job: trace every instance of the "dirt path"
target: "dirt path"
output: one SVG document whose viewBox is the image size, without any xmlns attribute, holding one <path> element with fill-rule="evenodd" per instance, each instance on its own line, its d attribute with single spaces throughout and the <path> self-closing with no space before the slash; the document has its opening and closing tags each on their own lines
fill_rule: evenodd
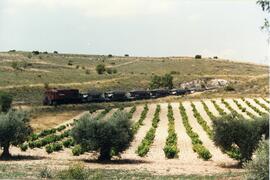
<svg viewBox="0 0 270 180">
<path fill-rule="evenodd" d="M 106 119 L 105 120 L 110 118 L 118 109 L 119 108 L 114 108 L 110 110 L 102 119 Z"/>
<path fill-rule="evenodd" d="M 239 103 L 240 104 L 245 108 L 246 108 L 247 111 L 258 117 L 260 117 L 260 115 L 251 108 L 241 99 L 236 99 Z"/>
<path fill-rule="evenodd" d="M 220 108 L 221 108 L 227 113 L 225 114 L 230 114 L 231 113 L 221 101 L 221 99 L 215 99 L 218 106 L 219 104 Z"/>
<path fill-rule="evenodd" d="M 210 118 L 207 114 L 203 107 L 202 103 L 198 101 L 195 101 L 193 102 L 196 108 L 202 117 L 207 123 L 207 125 L 211 127 L 212 126 L 212 122 Z"/>
<path fill-rule="evenodd" d="M 117 78 L 106 79 L 100 80 L 95 80 L 84 82 L 80 82 L 64 83 L 50 83 L 49 85 L 53 87 L 64 86 L 72 86 L 89 85 L 93 86 L 97 85 L 104 84 L 111 82 L 126 79 L 123 77 L 119 77 Z M 36 84 L 17 85 L 5 86 L 0 87 L 0 89 L 10 89 L 15 88 L 32 87 L 44 87 L 44 84 L 40 83 L 36 83 Z"/>
<path fill-rule="evenodd" d="M 138 121 L 140 118 L 142 112 L 144 108 L 145 107 L 140 105 L 136 107 L 136 111 L 134 112 L 132 117 L 131 120 L 133 123 Z"/>
<path fill-rule="evenodd" d="M 268 107 L 270 107 L 268 103 L 261 98 L 256 98 L 258 99 L 260 103 L 264 104 Z"/>
<path fill-rule="evenodd" d="M 175 131 L 177 135 L 178 140 L 177 141 L 177 146 L 179 150 L 179 160 L 182 162 L 191 162 L 200 161 L 197 157 L 196 153 L 193 151 L 192 147 L 192 143 L 190 137 L 187 135 L 186 130 L 183 124 L 179 109 L 179 103 L 171 103 L 175 120 Z"/>
<path fill-rule="evenodd" d="M 220 116 L 218 112 L 211 101 L 212 100 L 203 100 L 206 105 L 207 105 L 209 109 L 213 114 L 213 115 L 217 117 Z"/>
<path fill-rule="evenodd" d="M 149 129 L 151 128 L 152 124 L 152 118 L 153 118 L 156 107 L 156 104 L 152 104 L 150 105 L 149 106 L 149 110 L 147 114 L 145 120 L 144 118 L 143 124 L 139 129 L 137 133 L 135 135 L 133 142 L 132 142 L 130 147 L 123 153 L 122 157 L 130 159 L 131 158 L 135 158 L 139 156 L 136 153 L 136 151 L 139 145 Z"/>
<path fill-rule="evenodd" d="M 229 103 L 232 108 L 238 113 L 244 116 L 244 118 L 249 119 L 251 119 L 247 114 L 246 112 L 242 112 L 238 107 L 233 101 L 233 99 L 225 99 L 225 101 Z"/>
<path fill-rule="evenodd" d="M 163 160 L 165 159 L 165 155 L 163 149 L 165 145 L 167 136 L 168 136 L 168 120 L 167 116 L 168 110 L 168 105 L 167 103 L 163 103 L 159 105 L 161 106 L 160 116 L 160 121 L 156 130 L 154 141 L 150 148 L 149 153 L 148 151 L 147 157 L 150 159 Z"/>
<path fill-rule="evenodd" d="M 256 103 L 253 99 L 249 98 L 245 98 L 247 101 L 251 103 L 251 105 L 255 106 L 256 107 L 261 111 L 265 113 L 268 113 L 266 110 Z"/>
<path fill-rule="evenodd" d="M 214 144 L 212 140 L 210 140 L 208 136 L 201 126 L 198 123 L 196 119 L 193 115 L 191 104 L 190 102 L 184 102 L 183 104 L 185 108 L 188 115 L 189 121 L 190 124 L 193 129 L 194 132 L 198 133 L 200 139 L 203 143 L 203 144 L 210 152 L 213 155 L 212 160 L 218 163 L 232 162 L 231 161 L 231 159 L 221 152 Z"/>
</svg>

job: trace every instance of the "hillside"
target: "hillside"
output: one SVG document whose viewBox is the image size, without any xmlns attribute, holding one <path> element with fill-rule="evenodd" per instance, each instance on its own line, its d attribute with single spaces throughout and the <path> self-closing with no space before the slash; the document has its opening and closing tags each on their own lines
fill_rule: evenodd
<svg viewBox="0 0 270 180">
<path fill-rule="evenodd" d="M 174 86 L 178 88 L 181 83 L 194 80 L 209 79 L 225 79 L 232 83 L 235 88 L 234 92 L 228 92 L 221 89 L 215 92 L 206 92 L 200 96 L 214 96 L 218 94 L 220 96 L 239 96 L 243 95 L 260 96 L 268 95 L 269 67 L 267 66 L 236 62 L 218 59 L 197 59 L 189 57 L 125 57 L 115 56 L 111 57 L 100 55 L 49 54 L 42 53 L 35 55 L 30 52 L 4 52 L 0 54 L 0 89 L 12 93 L 16 101 L 22 101 L 26 103 L 40 103 L 42 98 L 45 84 L 49 84 L 50 87 L 69 87 L 78 88 L 81 90 L 109 90 L 120 89 L 124 90 L 139 89 L 147 89 L 149 81 L 154 74 L 161 75 L 167 73 L 171 73 L 174 78 Z M 118 72 L 110 74 L 106 73 L 102 75 L 97 74 L 95 69 L 96 65 L 102 63 L 108 68 L 114 69 Z"/>
</svg>

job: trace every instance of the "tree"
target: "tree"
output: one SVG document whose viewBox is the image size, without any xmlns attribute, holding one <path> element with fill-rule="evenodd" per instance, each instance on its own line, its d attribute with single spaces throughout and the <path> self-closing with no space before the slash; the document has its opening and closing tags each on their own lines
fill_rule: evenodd
<svg viewBox="0 0 270 180">
<path fill-rule="evenodd" d="M 151 77 L 150 88 L 151 89 L 156 89 L 160 87 L 161 87 L 162 83 L 161 82 L 161 77 L 156 75 L 155 75 Z"/>
<path fill-rule="evenodd" d="M 12 96 L 9 94 L 4 92 L 0 92 L 0 112 L 6 112 L 11 108 L 12 100 Z"/>
<path fill-rule="evenodd" d="M 245 119 L 234 114 L 228 114 L 230 115 L 223 116 L 214 120 L 213 121 L 213 139 L 216 145 L 220 147 L 224 151 L 231 151 L 233 147 L 241 154 L 237 157 L 241 164 L 246 161 L 251 159 L 252 154 L 256 148 L 259 142 L 263 135 L 267 138 L 269 138 L 269 118 L 270 117 L 266 116 L 252 120 Z"/>
<path fill-rule="evenodd" d="M 166 74 L 161 78 L 162 82 L 162 86 L 166 88 L 172 89 L 173 87 L 173 76 L 169 74 Z"/>
<path fill-rule="evenodd" d="M 247 162 L 244 166 L 244 169 L 245 167 L 247 173 L 246 177 L 247 179 L 262 180 L 268 180 L 269 178 L 269 142 L 268 140 L 264 140 L 259 143 L 258 147 L 254 153 L 255 156 L 254 157 L 252 160 Z"/>
<path fill-rule="evenodd" d="M 267 33 L 268 37 L 268 43 L 270 43 L 270 24 L 269 20 L 270 16 L 270 1 L 268 0 L 258 0 L 257 3 L 258 4 L 261 6 L 262 10 L 268 14 L 268 15 L 265 19 L 264 23 L 261 28 L 263 30 Z"/>
<path fill-rule="evenodd" d="M 32 132 L 32 129 L 29 123 L 30 119 L 27 113 L 23 111 L 17 111 L 11 110 L 6 114 L 0 114 L 0 146 L 3 148 L 3 152 L 1 156 L 3 158 L 8 158 L 11 156 L 9 152 L 9 148 L 11 144 L 12 145 L 16 146 L 22 144 Z"/>
<path fill-rule="evenodd" d="M 156 75 L 152 76 L 150 84 L 150 89 L 155 89 L 163 87 L 161 88 L 167 88 L 172 89 L 173 87 L 173 76 L 170 74 L 166 74 L 163 76 L 158 76 Z"/>
<path fill-rule="evenodd" d="M 103 120 L 94 118 L 89 114 L 84 116 L 77 122 L 72 130 L 71 134 L 77 144 L 79 144 L 83 149 L 83 151 L 100 151 L 99 160 L 110 160 L 113 155 L 119 155 L 123 151 L 128 148 L 133 137 L 131 129 L 131 122 L 128 117 L 128 114 L 122 111 L 117 111 L 111 118 L 107 120 Z"/>
<path fill-rule="evenodd" d="M 98 64 L 96 67 L 96 72 L 99 74 L 103 74 L 106 70 L 105 65 L 103 64 Z"/>
</svg>

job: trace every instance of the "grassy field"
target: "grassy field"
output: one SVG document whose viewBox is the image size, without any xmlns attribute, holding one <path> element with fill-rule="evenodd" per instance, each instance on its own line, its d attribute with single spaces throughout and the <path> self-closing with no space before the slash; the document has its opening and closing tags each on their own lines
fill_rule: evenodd
<svg viewBox="0 0 270 180">
<path fill-rule="evenodd" d="M 62 54 L 44 54 L 34 55 L 30 52 L 16 52 L 10 53 L 4 52 L 0 54 L 0 89 L 11 93 L 14 97 L 16 101 L 21 101 L 28 103 L 40 104 L 42 99 L 44 88 L 44 84 L 48 83 L 50 87 L 67 87 L 78 88 L 81 90 L 90 90 L 94 89 L 101 90 L 109 90 L 120 89 L 124 90 L 139 89 L 146 89 L 153 74 L 161 75 L 167 73 L 171 73 L 174 78 L 174 86 L 178 88 L 180 83 L 187 82 L 192 80 L 208 78 L 217 78 L 229 80 L 233 83 L 236 91 L 232 92 L 227 92 L 223 90 L 216 92 L 207 93 L 202 95 L 208 97 L 216 94 L 225 96 L 250 95 L 258 95 L 263 96 L 268 95 L 269 67 L 261 65 L 256 65 L 248 63 L 242 63 L 225 60 L 208 58 L 204 59 L 196 59 L 188 57 L 161 57 L 157 58 L 149 57 L 121 57 L 115 56 L 111 57 L 99 55 L 84 55 Z M 108 67 L 118 70 L 116 74 L 108 74 L 98 75 L 95 70 L 96 65 L 101 63 Z M 14 68 L 15 63 L 19 68 Z"/>
</svg>

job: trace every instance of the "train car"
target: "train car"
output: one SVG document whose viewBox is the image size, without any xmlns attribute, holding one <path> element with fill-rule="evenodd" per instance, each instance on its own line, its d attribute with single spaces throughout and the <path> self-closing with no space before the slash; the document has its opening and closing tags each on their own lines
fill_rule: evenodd
<svg viewBox="0 0 270 180">
<path fill-rule="evenodd" d="M 126 92 L 122 91 L 108 91 L 110 92 L 105 92 L 104 95 L 105 100 L 108 101 L 124 101 L 128 100 L 126 94 Z"/>
<path fill-rule="evenodd" d="M 82 94 L 82 98 L 83 97 L 82 101 L 86 103 L 91 102 L 104 102 L 105 100 L 105 99 L 102 92 L 94 91 L 89 91 L 87 92 Z"/>
<path fill-rule="evenodd" d="M 187 89 L 173 89 L 171 90 L 170 91 L 170 95 L 178 95 L 176 96 L 183 95 L 190 94 L 191 91 Z"/>
<path fill-rule="evenodd" d="M 149 91 L 139 90 L 133 90 L 135 91 L 131 91 L 127 93 L 127 96 L 129 100 L 136 100 L 147 99 L 151 98 L 150 92 Z"/>
<path fill-rule="evenodd" d="M 80 94 L 78 89 L 48 89 L 50 90 L 46 90 L 44 94 L 45 96 L 43 102 L 44 105 L 55 105 L 62 104 L 75 103 L 79 103 L 82 101 L 81 94 Z"/>
<path fill-rule="evenodd" d="M 150 93 L 151 98 L 156 98 L 168 96 L 170 94 L 169 90 L 163 89 L 154 89 L 156 90 L 151 90 L 149 91 Z"/>
</svg>

